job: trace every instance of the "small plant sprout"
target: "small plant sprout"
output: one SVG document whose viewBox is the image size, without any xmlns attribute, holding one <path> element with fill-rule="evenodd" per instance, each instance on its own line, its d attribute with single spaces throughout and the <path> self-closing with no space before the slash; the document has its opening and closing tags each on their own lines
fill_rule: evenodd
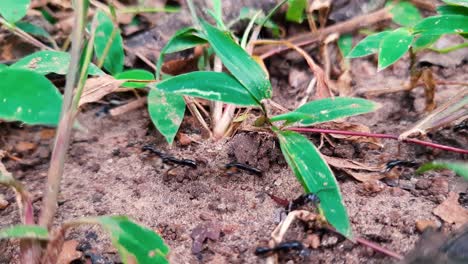
<svg viewBox="0 0 468 264">
<path fill-rule="evenodd" d="M 347 54 L 347 58 L 355 58 L 367 56 L 373 54 L 378 54 L 378 71 L 384 70 L 404 56 L 408 51 L 410 55 L 410 78 L 409 83 L 402 89 L 409 91 L 413 89 L 417 86 L 419 80 L 422 80 L 425 86 L 426 104 L 426 111 L 431 111 L 435 108 L 434 93 L 436 83 L 433 77 L 432 71 L 428 68 L 421 68 L 416 62 L 416 56 L 420 51 L 427 50 L 432 50 L 440 52 L 448 52 L 464 48 L 468 46 L 466 42 L 462 44 L 442 50 L 437 50 L 430 47 L 440 38 L 446 34 L 456 34 L 464 36 L 468 33 L 468 7 L 462 2 L 446 0 L 444 5 L 437 8 L 438 15 L 423 18 L 416 7 L 407 1 L 400 1 L 397 3 L 389 2 L 388 5 L 393 16 L 393 21 L 402 27 L 387 30 L 369 35 L 361 41 Z"/>
<path fill-rule="evenodd" d="M 118 34 L 106 34 L 115 31 L 112 21 L 104 14 L 99 12 L 95 15 L 91 24 L 87 49 L 82 49 L 89 2 L 85 0 L 73 1 L 74 13 L 74 25 L 71 38 L 72 44 L 70 53 L 55 51 L 41 51 L 24 58 L 9 67 L 1 67 L 0 76 L 3 80 L 0 86 L 0 118 L 7 121 L 19 121 L 32 125 L 40 124 L 53 126 L 58 125 L 41 212 L 38 223 L 35 219 L 31 196 L 23 185 L 14 179 L 0 162 L 0 184 L 11 187 L 15 192 L 22 224 L 0 230 L 0 239 L 12 238 L 20 240 L 20 255 L 21 263 L 57 263 L 58 254 L 63 246 L 65 235 L 70 228 L 85 224 L 100 225 L 108 232 L 124 263 L 168 263 L 167 257 L 169 249 L 160 236 L 150 229 L 140 226 L 124 216 L 87 217 L 65 221 L 52 229 L 53 220 L 57 209 L 57 200 L 72 129 L 76 123 L 75 118 L 78 112 L 88 74 L 95 75 L 105 75 L 98 67 L 90 63 L 94 52 L 99 61 L 98 65 L 113 73 L 121 73 L 123 66 L 123 53 L 114 50 L 121 48 L 108 43 L 121 44 L 121 38 L 116 41 L 111 40 Z M 12 24 L 25 16 L 29 1 L 1 1 L 0 6 L 0 14 Z M 50 73 L 66 74 L 66 83 L 63 98 L 58 89 L 43 75 Z M 111 61 L 104 59 L 109 52 L 114 54 Z"/>
</svg>

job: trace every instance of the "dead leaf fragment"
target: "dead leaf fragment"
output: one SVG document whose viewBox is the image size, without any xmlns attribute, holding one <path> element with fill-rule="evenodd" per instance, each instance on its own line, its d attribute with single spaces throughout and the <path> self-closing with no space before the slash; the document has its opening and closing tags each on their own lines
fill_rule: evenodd
<svg viewBox="0 0 468 264">
<path fill-rule="evenodd" d="M 359 162 L 346 159 L 339 158 L 328 156 L 323 155 L 324 158 L 329 165 L 342 170 L 357 180 L 361 182 L 367 182 L 372 181 L 379 180 L 387 176 L 383 173 L 381 173 L 383 167 L 373 166 L 369 166 Z"/>
<path fill-rule="evenodd" d="M 108 75 L 104 75 L 97 77 L 93 78 L 89 78 L 86 82 L 79 104 L 80 106 L 87 103 L 95 102 L 101 99 L 108 94 L 112 93 L 119 89 L 120 85 L 126 81 L 124 80 L 118 80 Z"/>
<path fill-rule="evenodd" d="M 370 128 L 364 125 L 360 124 L 345 122 L 326 122 L 328 123 L 321 124 L 316 127 L 326 129 L 342 130 L 356 132 L 371 133 Z M 356 136 L 340 135 L 334 134 L 329 134 L 334 138 L 348 140 L 356 142 L 365 143 L 369 143 L 374 145 L 380 148 L 384 147 L 383 146 L 378 138 Z"/>
<path fill-rule="evenodd" d="M 451 224 L 455 224 L 456 228 L 460 228 L 463 224 L 468 223 L 468 210 L 461 206 L 458 201 L 459 195 L 454 192 L 450 192 L 446 200 L 434 209 L 433 213 L 438 216 L 446 222 Z"/>
<path fill-rule="evenodd" d="M 72 262 L 74 260 L 81 258 L 82 254 L 82 252 L 75 250 L 79 243 L 75 240 L 69 240 L 64 242 L 63 246 L 58 258 L 57 263 L 60 264 L 68 264 Z"/>
<path fill-rule="evenodd" d="M 36 144 L 32 142 L 20 141 L 15 146 L 15 150 L 19 152 L 25 152 L 33 150 L 37 148 L 37 144 Z"/>
</svg>

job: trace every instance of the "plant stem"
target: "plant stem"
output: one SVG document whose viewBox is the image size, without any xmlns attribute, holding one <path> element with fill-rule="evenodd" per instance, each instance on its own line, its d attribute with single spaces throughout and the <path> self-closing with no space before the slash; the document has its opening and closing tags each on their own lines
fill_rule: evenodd
<svg viewBox="0 0 468 264">
<path fill-rule="evenodd" d="M 434 48 L 429 48 L 429 49 L 438 53 L 444 54 L 447 53 L 460 49 L 468 47 L 468 42 L 464 42 L 464 43 L 457 45 L 452 46 L 445 48 L 440 49 Z"/>
<path fill-rule="evenodd" d="M 53 50 L 53 49 L 44 44 L 19 28 L 11 24 L 7 21 L 2 18 L 0 18 L 0 24 L 2 24 L 6 26 L 9 30 L 19 37 L 23 39 L 33 45 L 41 49 L 46 50 Z"/>
<path fill-rule="evenodd" d="M 299 132 L 317 133 L 334 134 L 354 136 L 358 136 L 378 138 L 384 138 L 388 139 L 399 140 L 399 137 L 396 135 L 387 134 L 371 133 L 351 131 L 336 130 L 328 129 L 312 128 L 304 127 L 306 128 L 298 127 L 293 127 L 291 128 L 285 128 L 288 130 Z M 443 145 L 425 141 L 420 140 L 411 138 L 406 138 L 401 141 L 411 143 L 422 145 L 428 147 L 459 153 L 464 154 L 468 154 L 468 150 Z"/>
<path fill-rule="evenodd" d="M 129 7 L 121 8 L 117 9 L 117 13 L 128 14 L 128 13 L 132 14 L 147 13 L 152 13 L 161 12 L 172 13 L 179 12 L 180 8 L 172 6 L 168 6 L 160 8 L 158 7 L 153 7 L 135 6 L 133 7 Z"/>
<path fill-rule="evenodd" d="M 223 103 L 218 101 L 212 101 L 210 102 L 211 114 L 212 112 L 211 118 L 213 130 L 213 132 L 218 125 L 218 123 L 222 117 L 223 105 Z M 221 59 L 217 56 L 215 56 L 214 61 L 213 70 L 216 72 L 222 72 L 222 63 Z"/>
<path fill-rule="evenodd" d="M 403 260 L 403 256 L 400 255 L 392 251 L 386 249 L 372 242 L 365 239 L 359 237 L 355 237 L 356 242 L 357 242 L 370 248 L 371 248 L 376 251 L 399 260 Z"/>
<path fill-rule="evenodd" d="M 39 220 L 39 224 L 44 227 L 49 228 L 52 224 L 57 208 L 57 200 L 60 184 L 64 169 L 64 164 L 67 152 L 74 119 L 76 111 L 72 110 L 72 102 L 74 89 L 77 83 L 79 72 L 79 66 L 81 54 L 81 50 L 84 33 L 84 28 L 86 20 L 86 15 L 85 0 L 77 0 L 75 3 L 75 16 L 72 37 L 71 60 L 66 78 L 66 82 L 61 114 L 60 121 L 57 131 L 49 169 L 48 173 L 48 177 L 43 205 Z"/>
<path fill-rule="evenodd" d="M 303 46 L 308 45 L 321 40 L 325 38 L 330 34 L 335 33 L 341 34 L 350 32 L 355 30 L 360 27 L 363 27 L 371 25 L 381 21 L 392 19 L 392 15 L 388 12 L 388 8 L 382 8 L 382 9 L 368 14 L 359 16 L 341 23 L 330 26 L 318 31 L 317 33 L 308 33 L 300 34 L 290 38 L 286 40 L 295 45 L 299 46 Z M 260 47 L 255 49 L 254 54 L 260 54 L 262 59 L 264 59 L 282 51 L 286 50 L 292 47 L 279 46 L 275 47 Z"/>
<path fill-rule="evenodd" d="M 98 61 L 97 66 L 97 67 L 102 68 L 102 67 L 111 47 L 115 37 L 118 31 L 118 29 L 116 25 L 114 25 L 113 29 L 109 38 L 106 43 L 106 45 L 101 56 Z M 90 49 L 89 45 L 88 44 L 88 49 Z"/>
</svg>

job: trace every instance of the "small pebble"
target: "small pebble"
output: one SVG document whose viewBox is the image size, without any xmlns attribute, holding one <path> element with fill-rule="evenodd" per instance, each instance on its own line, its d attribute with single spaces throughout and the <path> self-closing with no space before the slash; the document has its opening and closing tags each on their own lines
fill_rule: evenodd
<svg viewBox="0 0 468 264">
<path fill-rule="evenodd" d="M 338 241 L 338 237 L 331 235 L 326 235 L 328 234 L 324 235 L 321 242 L 322 246 L 326 247 L 330 247 L 336 245 Z"/>
<path fill-rule="evenodd" d="M 434 221 L 426 219 L 416 220 L 416 229 L 419 233 L 423 233 L 424 231 L 425 230 L 430 227 L 437 228 L 437 224 Z"/>
<path fill-rule="evenodd" d="M 429 188 L 432 184 L 431 180 L 427 179 L 419 179 L 416 183 L 415 185 L 416 189 L 421 190 L 425 190 Z"/>
<path fill-rule="evenodd" d="M 4 197 L 4 196 L 0 194 L 0 210 L 2 210 L 6 208 L 7 206 L 8 208 L 9 203 Z"/>
<path fill-rule="evenodd" d="M 413 190 L 415 188 L 414 184 L 410 181 L 408 181 L 400 180 L 399 185 L 400 188 L 406 190 Z"/>
</svg>

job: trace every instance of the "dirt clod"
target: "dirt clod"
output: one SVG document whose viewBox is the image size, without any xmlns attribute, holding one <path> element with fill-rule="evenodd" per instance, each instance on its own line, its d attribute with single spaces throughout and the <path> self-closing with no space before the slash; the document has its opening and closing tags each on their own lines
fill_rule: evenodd
<svg viewBox="0 0 468 264">
<path fill-rule="evenodd" d="M 429 179 L 419 179 L 416 183 L 415 185 L 416 189 L 421 190 L 425 190 L 432 186 L 432 181 Z"/>
<path fill-rule="evenodd" d="M 432 183 L 429 189 L 428 190 L 430 194 L 435 196 L 440 195 L 444 195 L 448 194 L 449 190 L 449 185 L 447 179 L 443 177 L 439 177 L 432 180 Z"/>
<path fill-rule="evenodd" d="M 425 219 L 421 219 L 416 221 L 416 229 L 419 233 L 423 233 L 427 228 L 436 228 L 438 227 L 436 223 L 432 220 Z"/>
<path fill-rule="evenodd" d="M 193 239 L 192 248 L 192 254 L 196 254 L 200 253 L 203 249 L 203 244 L 207 238 L 208 238 L 214 241 L 218 240 L 220 236 L 220 232 L 221 230 L 220 225 L 214 222 L 207 222 L 200 224 L 192 230 L 191 237 Z"/>
</svg>

